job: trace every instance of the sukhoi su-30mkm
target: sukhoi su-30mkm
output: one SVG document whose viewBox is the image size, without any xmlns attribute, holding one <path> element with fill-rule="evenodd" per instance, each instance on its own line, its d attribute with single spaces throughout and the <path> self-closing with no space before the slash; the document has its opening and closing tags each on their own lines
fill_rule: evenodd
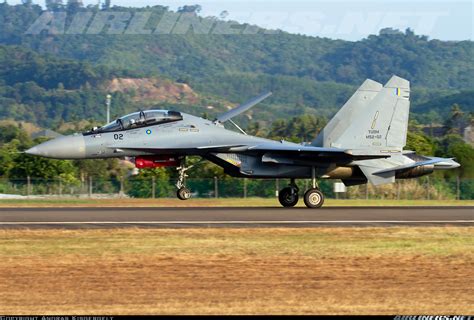
<svg viewBox="0 0 474 320">
<path fill-rule="evenodd" d="M 317 179 L 341 179 L 346 186 L 370 183 L 377 185 L 392 183 L 397 179 L 414 178 L 429 174 L 436 170 L 458 168 L 459 164 L 452 159 L 423 156 L 403 149 L 406 145 L 410 100 L 410 84 L 407 80 L 394 76 L 384 85 L 368 79 L 357 90 L 310 144 L 299 144 L 282 141 L 275 141 L 248 135 L 238 127 L 240 132 L 226 129 L 223 124 L 257 104 L 272 93 L 267 93 L 255 98 L 244 104 L 219 116 L 213 121 L 176 111 L 160 110 L 141 111 L 124 116 L 106 125 L 84 133 L 60 137 L 46 142 L 27 150 L 27 154 L 59 159 L 93 159 L 117 157 L 134 157 L 137 168 L 176 167 L 179 172 L 177 197 L 183 200 L 191 198 L 191 192 L 185 185 L 188 169 L 185 161 L 187 156 L 199 156 L 220 166 L 231 176 L 246 178 L 287 178 L 291 183 L 279 192 L 279 201 L 283 207 L 294 207 L 300 198 L 296 179 L 312 179 L 312 186 L 304 193 L 304 202 L 308 208 L 318 208 L 323 205 L 324 197 L 317 184 Z"/>
</svg>

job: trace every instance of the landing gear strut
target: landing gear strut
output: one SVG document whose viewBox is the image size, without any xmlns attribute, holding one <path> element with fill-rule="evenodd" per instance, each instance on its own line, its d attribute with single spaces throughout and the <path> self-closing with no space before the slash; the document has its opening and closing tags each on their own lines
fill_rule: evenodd
<svg viewBox="0 0 474 320">
<path fill-rule="evenodd" d="M 177 197 L 181 200 L 187 200 L 191 198 L 191 192 L 185 185 L 185 178 L 189 176 L 186 174 L 186 170 L 187 171 L 193 167 L 193 166 L 186 167 L 185 164 L 185 159 L 182 159 L 180 165 L 177 169 L 179 175 L 178 180 L 176 184 L 177 189 L 178 187 L 177 193 Z"/>
<path fill-rule="evenodd" d="M 312 188 L 306 191 L 304 196 L 304 200 L 305 204 L 308 208 L 319 208 L 323 205 L 324 201 L 324 196 L 322 192 L 321 192 L 317 183 L 316 176 L 316 172 L 314 167 L 312 167 Z"/>
</svg>

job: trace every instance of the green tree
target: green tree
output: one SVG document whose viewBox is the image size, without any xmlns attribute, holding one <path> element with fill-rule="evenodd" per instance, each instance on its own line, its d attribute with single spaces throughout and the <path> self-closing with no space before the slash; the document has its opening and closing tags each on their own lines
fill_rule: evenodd
<svg viewBox="0 0 474 320">
<path fill-rule="evenodd" d="M 83 8 L 83 4 L 82 0 L 68 0 L 66 5 L 68 12 L 73 13 L 74 13 Z"/>
<path fill-rule="evenodd" d="M 103 4 L 102 5 L 102 9 L 105 10 L 106 10 L 110 9 L 111 5 L 111 0 L 105 0 Z"/>
<path fill-rule="evenodd" d="M 59 160 L 55 160 L 21 154 L 21 155 L 15 157 L 14 163 L 14 167 L 11 169 L 9 174 L 11 178 L 24 179 L 28 176 L 35 178 L 47 180 L 55 180 L 62 174 L 74 174 L 76 170 L 71 161 Z"/>
<path fill-rule="evenodd" d="M 56 11 L 63 7 L 63 1 L 61 0 L 46 0 L 45 3 L 47 10 L 52 11 Z"/>
<path fill-rule="evenodd" d="M 449 134 L 462 134 L 462 128 L 464 117 L 464 113 L 461 108 L 458 104 L 453 104 L 451 107 L 451 113 L 446 123 L 446 125 Z"/>
<path fill-rule="evenodd" d="M 153 176 L 155 179 L 155 197 L 168 197 L 174 188 L 170 182 L 170 178 L 168 173 L 166 169 L 162 168 L 158 168 L 154 169 L 141 169 L 138 175 L 129 179 L 127 188 L 129 196 L 137 198 L 150 198 L 153 196 L 152 194 L 153 186 L 152 188 Z"/>
<path fill-rule="evenodd" d="M 0 148 L 0 177 L 5 178 L 7 178 L 12 168 L 15 166 L 14 153 L 18 152 L 16 148 L 12 147 L 9 145 L 5 145 L 1 147 Z"/>
<path fill-rule="evenodd" d="M 470 178 L 470 179 L 474 178 L 474 148 L 470 145 L 464 142 L 458 141 L 459 142 L 452 143 L 448 146 L 447 153 L 456 159 L 462 166 L 458 169 L 461 177 L 466 178 Z"/>
<path fill-rule="evenodd" d="M 199 5 L 185 5 L 182 7 L 178 8 L 178 12 L 181 13 L 199 13 L 202 9 L 203 8 Z"/>
<path fill-rule="evenodd" d="M 426 136 L 424 134 L 412 132 L 408 132 L 407 137 L 407 143 L 405 149 L 415 151 L 417 154 L 431 156 L 429 155 L 434 155 L 435 149 L 435 144 Z"/>
<path fill-rule="evenodd" d="M 464 142 L 461 136 L 452 134 L 446 136 L 438 142 L 436 156 L 445 157 L 452 157 L 456 159 L 461 165 L 460 169 L 446 171 L 442 173 L 446 176 L 460 175 L 461 177 L 468 178 L 474 178 L 474 162 L 471 160 L 474 159 L 474 148 L 468 144 Z"/>
<path fill-rule="evenodd" d="M 29 139 L 25 131 L 22 130 L 18 127 L 11 124 L 6 124 L 8 125 L 0 125 L 0 146 L 1 146 L 6 143 L 8 143 L 15 139 L 17 139 L 23 144 L 28 143 Z"/>
</svg>

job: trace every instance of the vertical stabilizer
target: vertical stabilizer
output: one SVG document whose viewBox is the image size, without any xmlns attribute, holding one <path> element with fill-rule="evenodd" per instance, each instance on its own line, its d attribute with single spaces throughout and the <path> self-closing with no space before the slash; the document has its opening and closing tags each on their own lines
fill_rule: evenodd
<svg viewBox="0 0 474 320">
<path fill-rule="evenodd" d="M 370 103 L 374 98 L 383 88 L 382 84 L 369 79 L 367 79 L 328 123 L 312 143 L 313 146 L 324 147 L 331 147 L 333 142 L 337 141 L 348 127 L 353 119 L 359 114 L 367 111 L 367 109 Z"/>
<path fill-rule="evenodd" d="M 409 81 L 396 76 L 393 76 L 382 89 L 369 103 L 365 108 L 359 112 L 353 112 L 353 117 L 342 120 L 346 124 L 344 132 L 331 143 L 332 147 L 351 149 L 357 149 L 388 152 L 401 152 L 406 143 L 407 127 L 408 125 L 410 88 Z"/>
</svg>

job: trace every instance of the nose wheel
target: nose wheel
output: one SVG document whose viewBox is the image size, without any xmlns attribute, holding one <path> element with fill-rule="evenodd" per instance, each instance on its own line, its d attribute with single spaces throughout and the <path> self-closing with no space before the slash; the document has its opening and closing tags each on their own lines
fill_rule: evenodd
<svg viewBox="0 0 474 320">
<path fill-rule="evenodd" d="M 181 200 L 187 200 L 191 198 L 191 192 L 188 188 L 184 187 L 178 189 L 177 193 L 177 197 Z"/>
</svg>

